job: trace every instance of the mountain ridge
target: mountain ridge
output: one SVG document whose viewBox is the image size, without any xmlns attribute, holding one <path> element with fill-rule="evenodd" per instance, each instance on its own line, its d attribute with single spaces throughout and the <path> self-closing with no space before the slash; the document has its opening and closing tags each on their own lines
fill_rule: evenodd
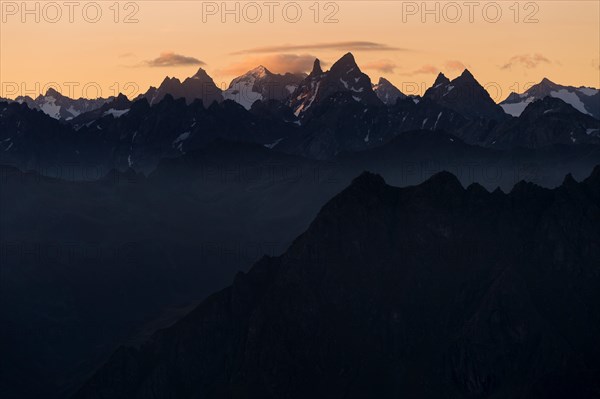
<svg viewBox="0 0 600 399">
<path fill-rule="evenodd" d="M 561 217 L 569 215 L 599 214 L 599 166 L 589 177 L 578 183 L 568 180 L 553 191 L 521 182 L 507 194 L 463 187 L 453 175 L 443 171 L 420 185 L 403 188 L 389 187 L 378 174 L 363 173 L 324 206 L 305 233 L 301 234 L 281 257 L 264 257 L 247 273 L 239 273 L 231 286 L 213 295 L 173 327 L 160 331 L 142 348 L 120 348 L 74 398 L 78 399 L 152 397 L 204 398 L 331 397 L 360 398 L 375 394 L 382 398 L 410 395 L 420 398 L 512 397 L 523 391 L 529 397 L 558 398 L 568 392 L 587 399 L 600 387 L 590 376 L 600 355 L 600 347 L 593 338 L 600 330 L 600 322 L 590 320 L 585 311 L 570 311 L 572 301 L 598 305 L 596 283 L 598 250 L 586 249 L 600 235 L 599 226 L 584 218 L 572 226 Z M 585 230 L 565 253 L 549 248 L 567 245 L 568 240 L 551 232 L 560 228 Z M 587 323 L 590 333 L 568 327 L 573 324 Z M 564 302 L 548 295 L 558 289 Z M 419 382 L 409 378 L 416 371 L 422 377 Z M 574 270 L 582 253 L 589 254 Z"/>
</svg>

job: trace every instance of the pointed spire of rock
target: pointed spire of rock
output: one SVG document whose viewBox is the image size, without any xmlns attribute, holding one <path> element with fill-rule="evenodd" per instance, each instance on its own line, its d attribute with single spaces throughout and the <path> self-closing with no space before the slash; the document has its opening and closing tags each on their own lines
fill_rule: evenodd
<svg viewBox="0 0 600 399">
<path fill-rule="evenodd" d="M 313 65 L 313 68 L 309 76 L 314 76 L 322 74 L 323 72 L 321 68 L 320 61 L 318 58 L 316 58 Z"/>
<path fill-rule="evenodd" d="M 450 83 L 450 80 L 441 72 L 440 72 L 437 77 L 433 85 L 433 87 L 440 86 L 438 85 L 446 84 Z"/>
<path fill-rule="evenodd" d="M 461 77 L 465 78 L 474 79 L 474 77 L 472 73 L 467 69 L 466 69 L 462 72 Z"/>
<path fill-rule="evenodd" d="M 209 79 L 212 80 L 205 70 L 201 67 L 200 67 L 196 73 L 190 78 L 195 79 L 205 80 Z"/>
</svg>

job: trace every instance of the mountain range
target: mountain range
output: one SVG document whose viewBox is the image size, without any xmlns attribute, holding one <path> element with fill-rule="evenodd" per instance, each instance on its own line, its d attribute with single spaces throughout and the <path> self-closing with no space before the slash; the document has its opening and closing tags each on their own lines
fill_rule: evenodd
<svg viewBox="0 0 600 399">
<path fill-rule="evenodd" d="M 221 89 L 215 84 L 212 78 L 208 75 L 204 69 L 200 68 L 192 77 L 186 78 L 183 82 L 176 78 L 166 77 L 158 88 L 154 87 L 150 87 L 148 91 L 137 97 L 146 99 L 150 105 L 158 104 L 167 94 L 176 99 L 183 98 L 189 104 L 196 100 L 200 100 L 209 106 L 213 101 L 220 102 L 224 101 Z"/>
<path fill-rule="evenodd" d="M 105 170 L 133 168 L 148 173 L 165 157 L 174 157 L 198 148 L 217 138 L 258 143 L 279 151 L 314 159 L 333 159 L 340 153 L 363 151 L 385 144 L 399 135 L 416 130 L 429 130 L 443 132 L 472 145 L 509 150 L 517 147 L 536 148 L 554 145 L 600 144 L 600 122 L 590 114 L 593 110 L 594 89 L 578 89 L 581 96 L 589 97 L 590 112 L 581 112 L 574 96 L 544 96 L 532 88 L 527 93 L 528 105 L 518 118 L 504 113 L 503 104 L 497 105 L 467 69 L 452 82 L 441 73 L 422 98 L 407 97 L 383 78 L 376 85 L 360 70 L 352 54 L 347 53 L 324 72 L 316 59 L 310 75 L 275 74 L 261 66 L 234 80 L 226 91 L 221 91 L 203 69 L 183 81 L 167 77 L 158 88 L 152 88 L 132 102 L 122 96 L 104 101 L 95 109 L 56 123 L 33 115 L 17 103 L 2 104 L 0 148 L 0 161 L 25 169 L 47 168 L 57 163 L 84 164 Z M 543 82 L 540 87 L 552 86 L 551 94 L 564 89 Z M 42 130 L 46 132 L 41 141 L 38 136 Z M 540 98 L 533 101 L 534 92 Z"/>
<path fill-rule="evenodd" d="M 15 99 L 16 102 L 26 104 L 32 109 L 40 110 L 49 116 L 55 119 L 70 120 L 84 113 L 92 111 L 101 107 L 107 103 L 112 101 L 115 97 L 91 99 L 84 98 L 72 99 L 63 95 L 53 88 L 49 88 L 44 95 L 39 95 L 34 99 L 28 96 L 20 96 Z"/>
<path fill-rule="evenodd" d="M 303 102 L 292 95 L 307 75 L 300 73 L 275 74 L 260 65 L 238 77 L 234 78 L 226 90 L 221 90 L 203 68 L 199 68 L 196 74 L 182 81 L 176 78 L 166 77 L 158 87 L 150 87 L 146 93 L 139 95 L 136 99 L 146 98 L 151 105 L 161 101 L 168 92 L 174 99 L 185 98 L 188 104 L 197 99 L 202 100 L 207 107 L 214 101 L 220 102 L 227 98 L 237 102 L 249 109 L 256 100 L 277 100 L 288 104 L 296 111 Z M 472 116 L 484 116 L 490 119 L 502 119 L 506 117 L 493 105 L 493 101 L 469 71 L 465 70 L 460 76 L 451 82 L 444 74 L 440 73 L 431 87 L 426 92 L 425 96 L 435 100 L 451 109 L 454 102 L 457 111 L 466 115 L 471 111 L 469 106 L 478 105 Z M 499 104 L 506 114 L 518 117 L 531 102 L 550 96 L 561 99 L 581 112 L 600 120 L 600 93 L 598 89 L 587 87 L 578 87 L 559 85 L 545 78 L 541 82 L 528 88 L 523 94 L 512 93 Z M 115 97 L 92 99 L 71 99 L 51 88 L 43 95 L 39 95 L 36 99 L 26 96 L 17 97 L 15 101 L 26 103 L 33 109 L 39 109 L 56 119 L 70 120 L 83 113 L 94 110 L 115 99 Z M 336 62 L 333 75 L 319 84 L 323 89 L 315 95 L 323 98 L 340 91 L 348 91 L 356 93 L 364 93 L 368 98 L 367 103 L 373 103 L 373 99 L 362 83 L 356 87 L 357 78 L 364 79 L 352 56 L 349 52 Z M 380 100 L 387 105 L 394 105 L 396 100 L 407 97 L 387 79 L 380 77 L 377 84 L 372 84 L 372 89 Z M 312 82 L 316 82 L 315 77 L 325 78 L 329 73 L 321 71 L 320 62 L 316 60 L 311 74 L 313 78 L 304 82 L 304 88 L 294 96 L 302 96 L 306 101 L 303 107 L 308 107 L 313 94 L 304 96 Z M 346 79 L 335 74 L 344 74 L 349 72 L 357 75 Z M 477 101 L 482 101 L 487 109 L 483 110 Z M 357 98 L 363 95 L 355 94 Z"/>
</svg>

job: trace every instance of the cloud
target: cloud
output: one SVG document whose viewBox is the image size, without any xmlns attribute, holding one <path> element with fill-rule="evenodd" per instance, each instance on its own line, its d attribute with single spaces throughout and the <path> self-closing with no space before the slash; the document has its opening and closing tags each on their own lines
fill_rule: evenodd
<svg viewBox="0 0 600 399">
<path fill-rule="evenodd" d="M 406 75 L 433 74 L 436 74 L 443 71 L 462 71 L 468 68 L 463 62 L 456 60 L 449 60 L 444 63 L 443 68 L 438 67 L 433 65 L 424 65 L 417 69 L 410 72 L 406 73 Z"/>
<path fill-rule="evenodd" d="M 314 43 L 310 44 L 290 45 L 291 44 L 272 46 L 258 47 L 242 50 L 232 53 L 232 55 L 247 54 L 270 53 L 275 53 L 285 51 L 305 51 L 328 50 L 355 51 L 406 51 L 406 49 L 388 46 L 388 45 L 380 43 L 364 41 L 346 41 L 344 42 Z"/>
<path fill-rule="evenodd" d="M 527 69 L 532 69 L 536 67 L 541 64 L 550 64 L 551 62 L 548 58 L 538 53 L 533 54 L 517 55 L 510 58 L 507 63 L 506 63 L 499 68 L 504 69 L 502 70 L 510 69 L 515 66 L 521 66 Z"/>
<path fill-rule="evenodd" d="M 449 60 L 451 61 L 447 61 L 444 65 L 445 69 L 451 71 L 462 71 L 466 69 L 468 69 L 467 68 L 464 63 L 461 62 L 456 60 Z"/>
<path fill-rule="evenodd" d="M 389 74 L 393 73 L 396 68 L 398 68 L 398 65 L 388 60 L 377 60 L 379 61 L 375 61 L 363 64 L 362 67 L 363 69 L 367 69 L 379 71 L 385 73 L 389 73 Z"/>
<path fill-rule="evenodd" d="M 172 66 L 195 65 L 205 65 L 205 63 L 198 59 L 193 57 L 183 56 L 185 55 L 176 54 L 173 52 L 162 52 L 160 56 L 154 59 L 145 61 L 144 65 L 152 67 L 168 67 Z"/>
<path fill-rule="evenodd" d="M 425 65 L 413 71 L 408 73 L 408 75 L 427 74 L 435 74 L 440 72 L 440 69 L 432 65 Z"/>
<path fill-rule="evenodd" d="M 276 55 L 270 55 L 255 57 L 250 57 L 229 66 L 218 71 L 219 74 L 228 75 L 240 75 L 260 65 L 264 66 L 272 72 L 277 73 L 282 73 L 289 72 L 294 73 L 311 72 L 314 61 L 316 57 L 309 54 L 278 54 Z M 327 65 L 322 60 L 321 65 Z"/>
</svg>

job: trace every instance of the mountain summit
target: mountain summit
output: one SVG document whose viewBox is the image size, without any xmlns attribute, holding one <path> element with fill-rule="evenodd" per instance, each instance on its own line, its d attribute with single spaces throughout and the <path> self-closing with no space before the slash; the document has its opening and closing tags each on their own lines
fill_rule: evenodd
<svg viewBox="0 0 600 399">
<path fill-rule="evenodd" d="M 311 108 L 337 93 L 349 93 L 354 101 L 368 105 L 382 104 L 373 90 L 369 76 L 363 73 L 356 63 L 354 56 L 350 53 L 347 53 L 333 64 L 329 71 L 323 73 L 321 69 L 319 61 L 315 60 L 313 70 L 309 76 L 301 82 L 299 86 L 292 95 L 290 100 L 289 105 L 297 116 L 301 118 L 305 118 L 313 112 Z"/>
<path fill-rule="evenodd" d="M 306 78 L 306 74 L 297 74 L 287 73 L 282 75 L 273 73 L 261 65 L 232 80 L 227 90 L 223 92 L 223 97 L 237 102 L 249 110 L 253 103 L 258 100 L 266 101 L 270 100 L 287 101 L 290 96 L 296 89 L 301 81 Z"/>
<path fill-rule="evenodd" d="M 380 76 L 378 83 L 372 87 L 374 91 L 382 102 L 387 105 L 394 105 L 398 99 L 403 99 L 407 97 L 406 95 L 402 93 L 399 89 L 386 79 Z"/>
<path fill-rule="evenodd" d="M 312 71 L 311 72 L 309 75 L 310 76 L 315 76 L 323 74 L 323 72 L 320 63 L 320 61 L 317 57 L 314 62 Z"/>
<path fill-rule="evenodd" d="M 425 92 L 424 97 L 475 120 L 481 119 L 497 121 L 507 120 L 507 116 L 499 105 L 495 103 L 486 90 L 482 87 L 469 70 L 465 69 L 460 76 L 451 81 L 441 73 L 437 77 L 434 85 Z"/>
<path fill-rule="evenodd" d="M 512 92 L 500 105 L 506 113 L 515 116 L 519 116 L 529 104 L 536 100 L 541 99 L 548 96 L 558 98 L 571 105 L 580 112 L 590 115 L 597 119 L 600 119 L 600 90 L 587 87 L 578 87 L 558 85 L 547 78 L 543 78 L 541 82 L 531 87 L 522 94 Z"/>
<path fill-rule="evenodd" d="M 176 78 L 166 77 L 158 88 L 151 87 L 145 94 L 141 96 L 146 98 L 151 105 L 158 104 L 167 94 L 171 96 L 175 99 L 184 98 L 188 105 L 199 98 L 207 108 L 213 102 L 223 102 L 223 97 L 221 91 L 215 84 L 213 80 L 203 68 L 199 68 L 197 72 L 192 76 L 186 79 L 182 82 Z"/>
</svg>

